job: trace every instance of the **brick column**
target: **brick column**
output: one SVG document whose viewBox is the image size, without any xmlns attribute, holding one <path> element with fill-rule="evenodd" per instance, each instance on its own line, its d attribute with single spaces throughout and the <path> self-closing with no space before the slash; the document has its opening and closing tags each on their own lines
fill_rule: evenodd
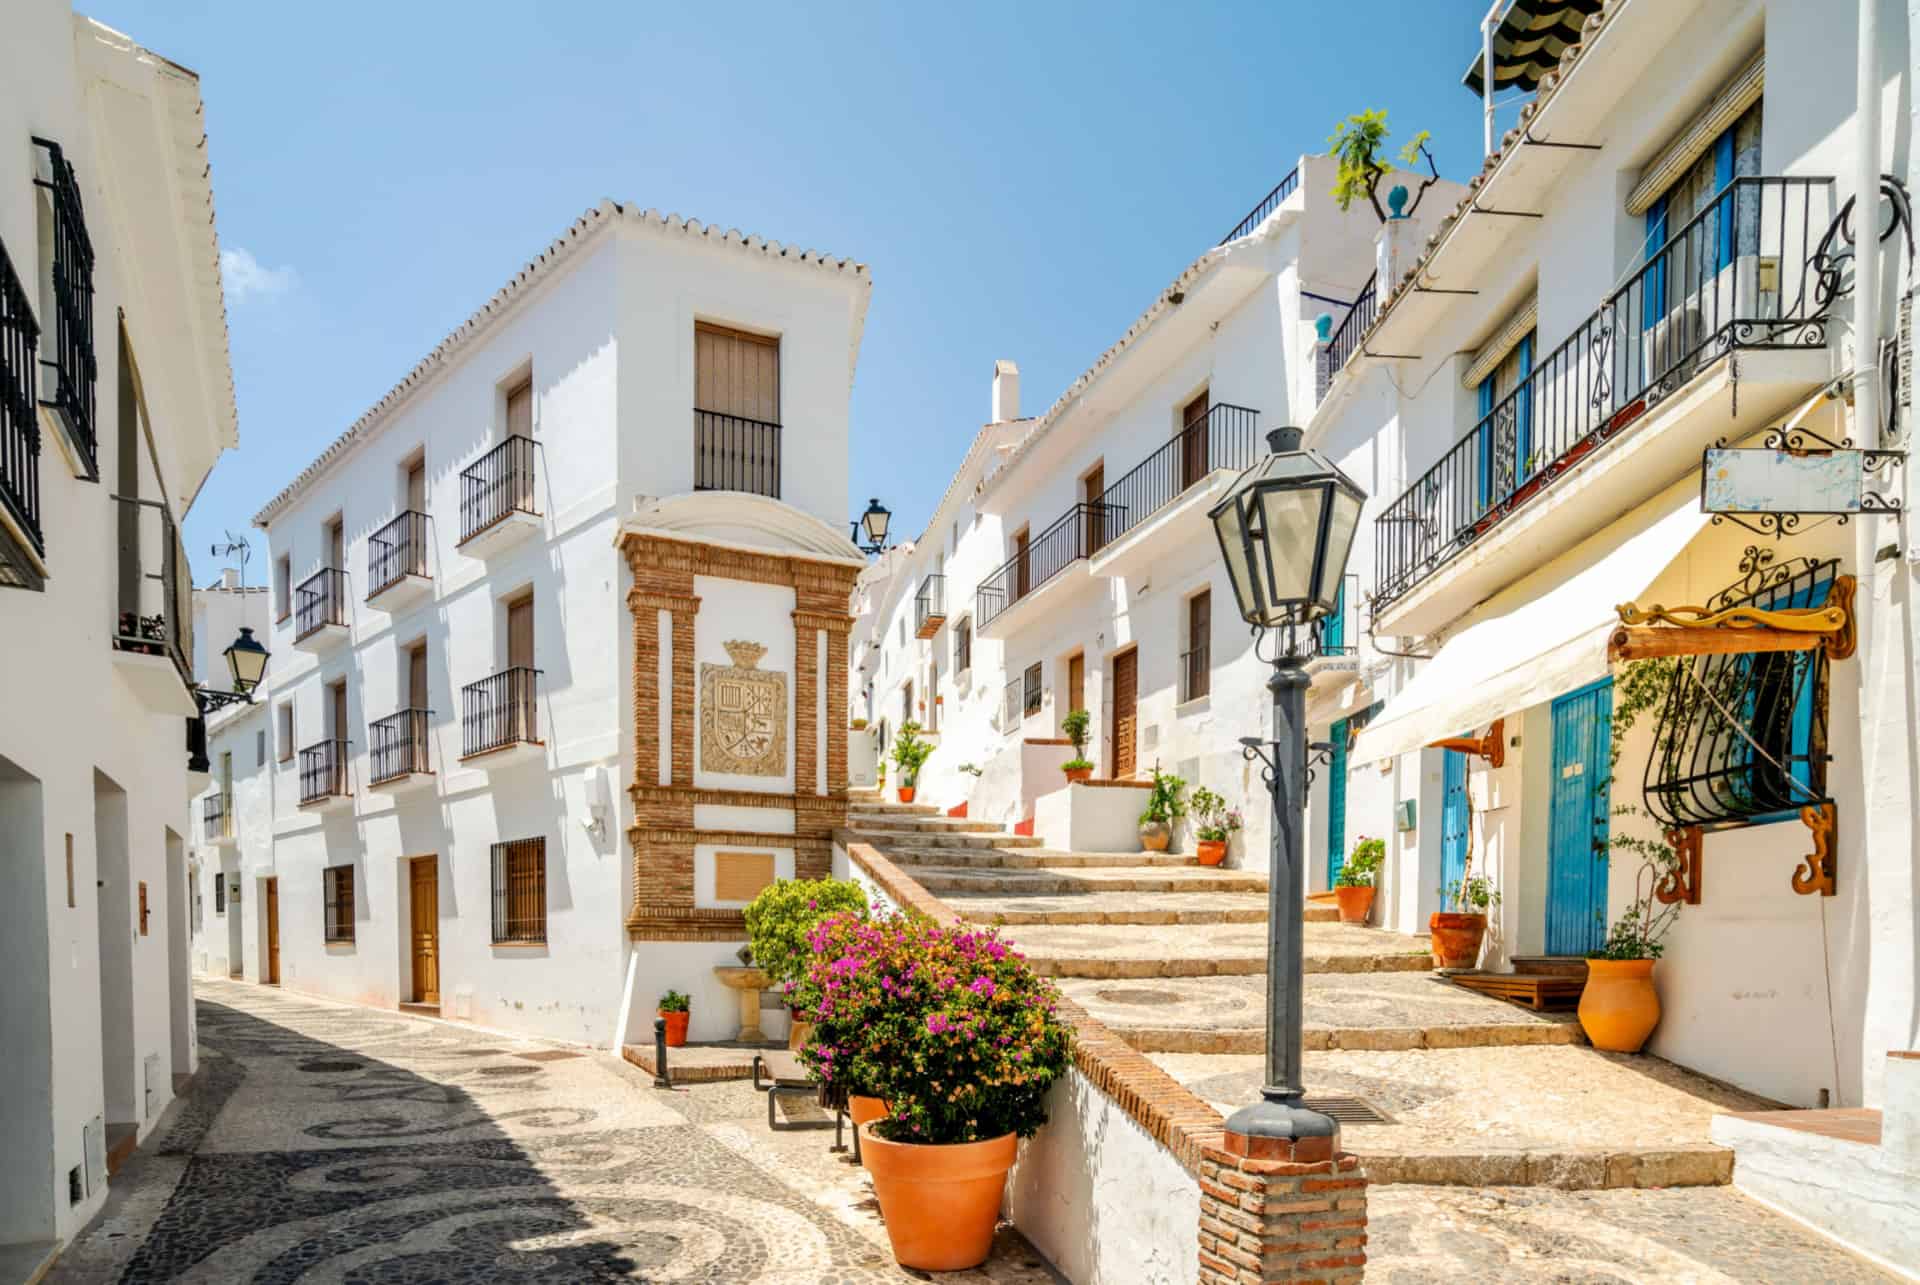
<svg viewBox="0 0 1920 1285">
<path fill-rule="evenodd" d="M 1199 1285 L 1268 1285 L 1276 1282 L 1361 1281 L 1366 1260 L 1366 1178 L 1357 1157 L 1339 1151 L 1339 1139 L 1303 1139 L 1297 1146 L 1278 1139 L 1246 1137 L 1228 1131 L 1220 1147 L 1206 1147 L 1200 1156 Z"/>
<path fill-rule="evenodd" d="M 794 793 L 804 795 L 818 794 L 818 716 L 817 705 L 819 688 L 818 657 L 819 630 L 811 613 L 796 610 L 792 613 L 795 637 L 795 780 Z"/>
<path fill-rule="evenodd" d="M 847 627 L 828 631 L 827 662 L 827 791 L 830 796 L 844 796 L 848 781 L 848 689 L 849 637 Z"/>
<path fill-rule="evenodd" d="M 633 618 L 634 684 L 634 786 L 651 786 L 658 783 L 659 743 L 659 637 L 657 596 L 635 592 L 628 599 Z"/>
<path fill-rule="evenodd" d="M 672 653 L 672 705 L 670 715 L 671 784 L 689 787 L 693 786 L 695 704 L 697 697 L 694 630 L 699 598 L 691 597 L 673 611 L 671 618 Z"/>
</svg>

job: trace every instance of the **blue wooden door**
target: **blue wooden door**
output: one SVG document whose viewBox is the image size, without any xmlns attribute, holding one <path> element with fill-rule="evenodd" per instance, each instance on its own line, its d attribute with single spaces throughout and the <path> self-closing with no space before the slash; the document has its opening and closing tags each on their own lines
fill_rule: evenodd
<svg viewBox="0 0 1920 1285">
<path fill-rule="evenodd" d="M 1330 729 L 1331 755 L 1326 766 L 1328 815 L 1327 830 L 1327 887 L 1332 888 L 1344 864 L 1346 805 L 1348 720 L 1343 719 L 1334 723 Z"/>
<path fill-rule="evenodd" d="M 1470 814 L 1467 791 L 1467 756 L 1459 751 L 1444 750 L 1441 871 L 1441 892 L 1444 901 L 1447 889 L 1464 877 L 1469 843 L 1469 822 Z"/>
<path fill-rule="evenodd" d="M 1549 881 L 1546 920 L 1546 951 L 1554 955 L 1584 955 L 1602 945 L 1606 936 L 1607 870 L 1604 847 L 1609 833 L 1608 770 L 1612 685 L 1608 678 L 1552 702 L 1552 790 L 1550 810 Z"/>
</svg>

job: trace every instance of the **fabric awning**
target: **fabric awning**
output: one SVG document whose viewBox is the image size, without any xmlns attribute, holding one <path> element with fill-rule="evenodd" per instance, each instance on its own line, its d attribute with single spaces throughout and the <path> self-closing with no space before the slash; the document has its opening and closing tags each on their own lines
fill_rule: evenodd
<svg viewBox="0 0 1920 1285">
<path fill-rule="evenodd" d="M 1448 640 L 1360 734 L 1348 761 L 1356 765 L 1415 750 L 1443 738 L 1476 733 L 1493 721 L 1574 690 L 1608 674 L 1607 641 L 1618 621 L 1614 608 L 1643 594 L 1709 519 L 1701 510 L 1697 493 L 1683 487 L 1683 500 L 1580 570 L 1551 582 L 1510 610 L 1478 620 Z"/>
<path fill-rule="evenodd" d="M 1516 89 L 1527 92 L 1536 90 L 1542 77 L 1557 66 L 1568 45 L 1579 41 L 1585 19 L 1602 9 L 1604 0 L 1514 0 L 1495 30 L 1493 40 L 1495 91 Z M 1477 95 L 1482 94 L 1482 56 L 1478 51 L 1462 82 Z"/>
</svg>

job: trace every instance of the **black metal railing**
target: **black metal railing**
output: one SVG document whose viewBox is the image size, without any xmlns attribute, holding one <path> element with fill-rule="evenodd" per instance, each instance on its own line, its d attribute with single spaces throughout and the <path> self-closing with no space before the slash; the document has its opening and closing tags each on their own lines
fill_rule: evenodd
<svg viewBox="0 0 1920 1285">
<path fill-rule="evenodd" d="M 523 513 L 538 516 L 535 461 L 536 444 L 533 438 L 515 435 L 509 437 L 461 472 L 461 543 L 465 542 L 515 513 Z"/>
<path fill-rule="evenodd" d="M 1359 635 L 1359 589 L 1357 573 L 1347 573 L 1342 579 L 1340 591 L 1331 614 L 1313 623 L 1314 642 L 1313 655 L 1320 657 L 1351 656 L 1357 654 Z"/>
<path fill-rule="evenodd" d="M 1091 552 L 1095 552 L 1141 523 L 1217 469 L 1243 470 L 1264 452 L 1259 442 L 1257 410 L 1219 402 L 1103 491 L 1104 515 L 1090 519 Z"/>
<path fill-rule="evenodd" d="M 377 785 L 411 775 L 428 773 L 431 710 L 409 707 L 369 724 L 370 782 Z"/>
<path fill-rule="evenodd" d="M 1841 291 L 1840 271 L 1823 236 L 1834 216 L 1833 180 L 1826 178 L 1738 178 L 1650 255 L 1647 263 L 1485 414 L 1476 426 L 1382 512 L 1376 523 L 1377 608 L 1407 593 L 1559 477 L 1691 380 L 1703 367 L 1735 349 L 1824 348 L 1827 342 L 1827 309 Z"/>
<path fill-rule="evenodd" d="M 93 323 L 93 279 L 94 253 L 87 233 L 80 188 L 72 167 L 58 144 L 36 136 L 32 141 L 47 153 L 49 178 L 36 177 L 34 183 L 49 193 L 53 211 L 52 279 L 55 320 L 55 359 L 41 362 L 54 375 L 49 403 L 62 417 L 81 456 L 88 480 L 99 480 L 95 411 L 97 372 Z"/>
<path fill-rule="evenodd" d="M 1300 176 L 1297 167 L 1283 178 L 1218 244 L 1223 245 L 1246 235 L 1256 228 L 1299 186 Z"/>
<path fill-rule="evenodd" d="M 330 738 L 299 751 L 298 774 L 301 805 L 307 805 L 349 795 L 349 740 Z"/>
<path fill-rule="evenodd" d="M 695 490 L 733 490 L 780 498 L 782 476 L 781 425 L 713 411 L 695 409 Z"/>
<path fill-rule="evenodd" d="M 1317 360 L 1317 400 L 1325 397 L 1333 378 L 1344 366 L 1358 348 L 1361 338 L 1373 324 L 1378 313 L 1377 272 L 1369 278 L 1342 319 L 1331 333 Z"/>
<path fill-rule="evenodd" d="M 0 243 L 0 500 L 12 525 L 20 530 L 36 559 L 45 557 L 44 535 L 41 524 L 38 461 L 40 446 L 36 388 L 39 330 L 30 302 L 4 246 Z M 11 582 L 4 562 L 0 562 L 0 583 Z"/>
<path fill-rule="evenodd" d="M 117 651 L 168 657 L 189 688 L 195 683 L 190 661 L 192 649 L 191 577 L 181 574 L 189 561 L 167 506 L 159 501 L 115 495 L 113 499 L 119 507 L 120 580 L 112 645 Z"/>
<path fill-rule="evenodd" d="M 1183 703 L 1199 699 L 1210 694 L 1210 643 L 1202 641 L 1179 655 L 1179 701 Z"/>
<path fill-rule="evenodd" d="M 345 571 L 337 568 L 324 568 L 295 587 L 295 636 L 297 641 L 327 626 L 345 626 L 347 622 L 347 604 L 348 584 Z"/>
<path fill-rule="evenodd" d="M 928 637 L 946 620 L 946 605 L 945 578 L 943 574 L 930 574 L 924 578 L 915 598 L 915 631 L 917 636 Z"/>
<path fill-rule="evenodd" d="M 216 792 L 203 798 L 203 837 L 211 842 L 232 837 L 231 812 L 231 797 L 223 792 Z"/>
<path fill-rule="evenodd" d="M 1028 542 L 1027 546 L 982 580 L 976 590 L 976 619 L 984 627 L 1009 606 L 1032 593 L 1064 569 L 1098 549 L 1111 538 L 1106 533 L 1114 524 L 1114 510 L 1103 502 L 1075 504 L 1066 514 Z"/>
<path fill-rule="evenodd" d="M 525 667 L 510 667 L 464 687 L 461 693 L 462 727 L 462 756 L 469 757 L 501 749 L 519 743 L 539 743 L 537 681 L 542 671 Z"/>
<path fill-rule="evenodd" d="M 490 852 L 491 876 L 491 927 L 493 944 L 544 944 L 547 936 L 546 893 L 544 839 L 528 839 L 494 843 Z"/>
<path fill-rule="evenodd" d="M 367 547 L 369 598 L 409 576 L 428 576 L 429 522 L 427 514 L 409 510 L 402 513 L 369 537 Z"/>
</svg>

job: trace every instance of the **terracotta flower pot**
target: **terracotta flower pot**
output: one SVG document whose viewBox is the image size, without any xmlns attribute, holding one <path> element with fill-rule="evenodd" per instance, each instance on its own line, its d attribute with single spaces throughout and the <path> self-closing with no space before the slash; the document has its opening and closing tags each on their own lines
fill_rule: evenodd
<svg viewBox="0 0 1920 1285">
<path fill-rule="evenodd" d="M 848 1099 L 848 1113 L 856 1128 L 888 1115 L 888 1109 L 883 1099 L 851 1093 Z"/>
<path fill-rule="evenodd" d="M 1067 782 L 1084 782 L 1091 779 L 1093 767 L 1084 768 L 1069 768 L 1063 769 Z"/>
<path fill-rule="evenodd" d="M 1172 833 L 1170 827 L 1166 822 L 1153 821 L 1140 823 L 1138 832 L 1143 849 L 1152 852 L 1162 852 L 1167 851 Z"/>
<path fill-rule="evenodd" d="M 684 1010 L 676 1012 L 659 1012 L 658 1016 L 666 1020 L 665 1038 L 667 1046 L 671 1048 L 684 1047 L 686 1043 L 690 1012 Z"/>
<path fill-rule="evenodd" d="M 796 1052 L 812 1041 L 815 1024 L 810 1021 L 801 1020 L 796 1017 L 791 1021 L 788 1040 L 789 1050 Z"/>
<path fill-rule="evenodd" d="M 871 1123 L 861 1127 L 862 1156 L 872 1180 L 896 1259 L 903 1266 L 928 1271 L 957 1271 L 979 1266 L 990 1253 L 1006 1175 L 1016 1158 L 1017 1140 L 1013 1132 L 981 1142 L 946 1145 L 923 1145 L 894 1142 L 876 1136 Z"/>
<path fill-rule="evenodd" d="M 1207 866 L 1218 866 L 1224 861 L 1227 850 L 1227 842 L 1223 840 L 1213 840 L 1201 839 L 1196 842 L 1196 854 L 1200 865 Z"/>
<path fill-rule="evenodd" d="M 1339 910 L 1340 922 L 1348 924 L 1363 924 L 1368 920 L 1376 889 L 1371 885 L 1337 886 L 1334 891 Z"/>
<path fill-rule="evenodd" d="M 1627 960 L 1589 959 L 1587 978 L 1578 1006 L 1578 1019 L 1594 1048 L 1625 1053 L 1638 1053 L 1661 1018 L 1661 1005 L 1651 978 L 1654 963 L 1652 959 Z"/>
<path fill-rule="evenodd" d="M 1436 912 L 1430 917 L 1431 955 L 1435 968 L 1468 969 L 1476 966 L 1486 929 L 1485 914 L 1471 913 Z"/>
<path fill-rule="evenodd" d="M 915 786 L 898 786 L 897 790 L 899 802 L 906 804 L 913 803 L 916 791 Z"/>
</svg>

